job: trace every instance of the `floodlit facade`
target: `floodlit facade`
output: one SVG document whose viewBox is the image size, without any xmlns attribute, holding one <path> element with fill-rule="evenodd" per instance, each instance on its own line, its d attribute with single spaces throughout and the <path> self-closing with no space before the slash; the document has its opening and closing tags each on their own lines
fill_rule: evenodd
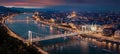
<svg viewBox="0 0 120 54">
<path fill-rule="evenodd" d="M 115 37 L 120 37 L 120 30 L 116 30 L 114 34 Z"/>
<path fill-rule="evenodd" d="M 106 36 L 112 36 L 113 35 L 115 30 L 112 28 L 104 28 L 103 31 L 103 35 Z"/>
</svg>

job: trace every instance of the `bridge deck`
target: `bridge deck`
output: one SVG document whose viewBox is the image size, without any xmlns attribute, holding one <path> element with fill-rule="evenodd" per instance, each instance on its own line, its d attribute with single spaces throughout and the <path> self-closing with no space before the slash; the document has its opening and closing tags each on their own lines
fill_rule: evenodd
<svg viewBox="0 0 120 54">
<path fill-rule="evenodd" d="M 74 36 L 79 34 L 81 33 L 69 33 L 71 34 L 66 34 L 54 35 L 42 37 L 33 38 L 32 41 L 33 42 L 46 40 L 58 38 L 70 36 Z"/>
<path fill-rule="evenodd" d="M 35 20 L 8 20 L 8 22 L 24 22 L 33 21 Z"/>
</svg>

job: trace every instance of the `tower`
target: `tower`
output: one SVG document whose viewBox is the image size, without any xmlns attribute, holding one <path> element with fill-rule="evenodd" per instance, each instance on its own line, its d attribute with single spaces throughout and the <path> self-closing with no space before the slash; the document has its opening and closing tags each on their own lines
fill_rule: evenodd
<svg viewBox="0 0 120 54">
<path fill-rule="evenodd" d="M 26 20 L 27 24 L 29 21 L 29 17 L 27 15 Z"/>
<path fill-rule="evenodd" d="M 29 44 L 32 44 L 32 31 L 29 30 L 28 32 L 28 36 Z"/>
</svg>

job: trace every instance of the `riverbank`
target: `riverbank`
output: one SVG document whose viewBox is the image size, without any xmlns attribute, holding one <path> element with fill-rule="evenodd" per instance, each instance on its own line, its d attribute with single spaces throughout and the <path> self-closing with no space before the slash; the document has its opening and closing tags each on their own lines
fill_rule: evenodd
<svg viewBox="0 0 120 54">
<path fill-rule="evenodd" d="M 25 42 L 25 40 L 16 34 L 12 31 L 4 24 L 6 19 L 8 18 L 4 18 L 0 20 L 0 54 L 14 54 L 12 53 L 19 54 L 44 54 L 44 50 L 43 52 L 42 49 L 38 48 L 36 47 L 38 46 L 30 45 L 29 44 Z"/>
<path fill-rule="evenodd" d="M 32 46 L 27 46 L 27 44 L 25 44 L 20 40 L 18 40 L 18 39 L 11 36 L 7 33 L 8 31 L 1 23 L 0 28 L 0 54 L 14 54 L 12 53 L 17 54 L 42 54 L 36 50 L 38 49 L 34 49 L 36 48 Z"/>
<path fill-rule="evenodd" d="M 114 39 L 116 38 L 103 36 L 96 34 L 92 34 L 88 33 L 86 34 L 81 34 L 80 36 L 87 38 L 96 39 L 97 41 L 104 42 L 104 41 L 110 43 L 118 44 L 119 45 L 120 44 L 120 40 L 118 39 Z"/>
<path fill-rule="evenodd" d="M 35 48 L 37 51 L 38 52 L 42 54 L 48 54 L 48 53 L 39 47 L 34 45 L 35 44 L 29 44 L 31 43 L 27 40 L 23 38 L 19 35 L 17 34 L 13 31 L 5 24 L 5 20 L 7 20 L 7 18 L 4 18 L 2 21 L 2 25 L 3 25 L 5 29 L 6 27 L 7 33 L 8 34 L 10 34 L 8 35 L 19 40 L 23 42 L 21 43 L 28 45 L 26 46 L 31 46 Z M 8 16 L 8 18 L 9 18 L 9 17 Z"/>
<path fill-rule="evenodd" d="M 31 17 L 37 22 L 50 26 L 62 29 L 72 32 L 78 31 L 75 29 L 71 28 L 60 25 L 56 23 L 51 23 L 47 21 L 43 20 L 40 20 L 40 18 L 33 16 Z"/>
<path fill-rule="evenodd" d="M 71 32 L 75 32 L 79 34 L 78 35 L 80 34 L 81 36 L 90 38 L 97 39 L 101 41 L 105 41 L 114 43 L 119 44 L 120 44 L 120 39 L 116 39 L 113 37 L 107 37 L 102 35 L 90 33 L 84 33 L 82 34 L 79 30 L 66 27 L 62 26 L 58 25 L 60 24 L 54 23 L 50 23 L 46 21 L 42 20 L 40 20 L 40 18 L 36 16 L 31 17 L 38 22 L 48 25 L 54 27 L 63 29 L 67 30 Z"/>
</svg>

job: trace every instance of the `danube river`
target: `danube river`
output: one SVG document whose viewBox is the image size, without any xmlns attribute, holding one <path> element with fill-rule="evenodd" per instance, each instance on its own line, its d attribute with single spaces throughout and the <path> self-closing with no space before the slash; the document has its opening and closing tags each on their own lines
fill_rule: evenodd
<svg viewBox="0 0 120 54">
<path fill-rule="evenodd" d="M 118 44 L 111 43 L 109 42 L 110 43 L 105 42 L 101 42 L 95 39 L 87 38 L 79 36 L 78 38 L 78 36 L 74 36 L 74 37 L 61 38 L 50 40 L 42 41 L 33 43 L 36 44 L 42 48 L 44 49 L 42 50 L 44 50 L 51 54 L 119 54 L 120 52 L 120 45 Z M 6 21 L 6 25 L 13 31 L 17 34 L 26 39 L 28 39 L 28 32 L 29 30 L 33 32 L 33 38 L 37 36 L 37 37 L 40 36 L 40 37 L 43 36 L 47 36 L 52 35 L 61 34 L 65 32 L 65 30 L 56 28 L 46 25 L 42 24 L 43 23 L 38 23 L 32 19 L 32 14 L 21 14 L 14 16 L 14 17 L 7 20 Z"/>
</svg>

